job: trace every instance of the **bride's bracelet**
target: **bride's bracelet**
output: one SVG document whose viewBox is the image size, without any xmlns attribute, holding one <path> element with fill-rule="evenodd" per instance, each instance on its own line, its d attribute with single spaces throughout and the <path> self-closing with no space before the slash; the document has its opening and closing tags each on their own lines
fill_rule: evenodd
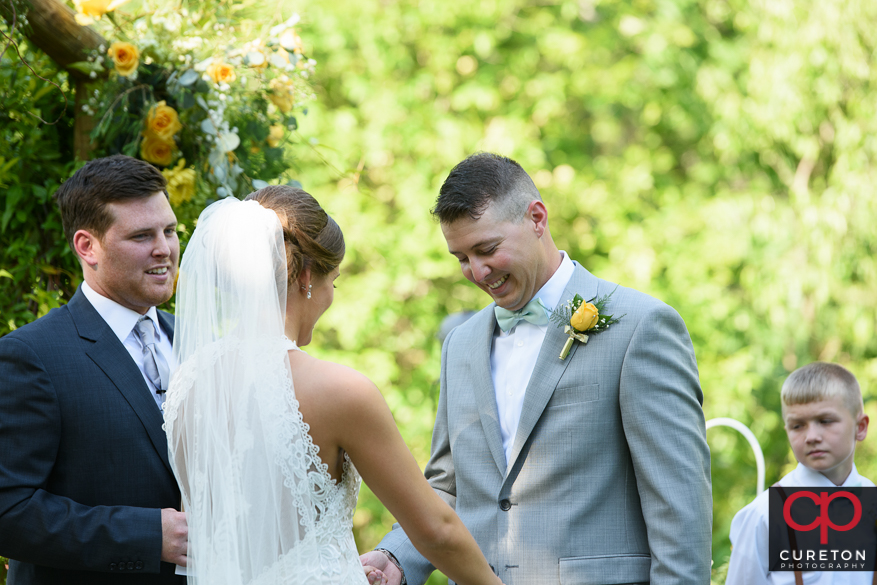
<svg viewBox="0 0 877 585">
<path fill-rule="evenodd" d="M 374 551 L 380 552 L 387 556 L 388 560 L 400 571 L 401 577 L 400 585 L 407 585 L 407 582 L 404 571 L 395 556 L 391 552 L 386 549 L 378 548 Z"/>
</svg>

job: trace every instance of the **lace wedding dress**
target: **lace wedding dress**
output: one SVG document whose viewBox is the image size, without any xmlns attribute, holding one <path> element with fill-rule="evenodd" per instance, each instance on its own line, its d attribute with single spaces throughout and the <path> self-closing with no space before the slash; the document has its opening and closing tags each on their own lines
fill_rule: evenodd
<svg viewBox="0 0 877 585">
<path fill-rule="evenodd" d="M 195 585 L 367 584 L 352 534 L 352 520 L 361 479 L 346 454 L 341 481 L 332 480 L 298 408 L 287 351 L 299 349 L 283 335 L 286 288 L 286 261 L 281 229 L 275 214 L 256 203 L 226 199 L 204 210 L 184 256 L 178 286 L 174 350 L 180 365 L 172 378 L 165 406 L 165 423 L 172 466 L 179 482 L 189 525 L 188 582 Z"/>
</svg>

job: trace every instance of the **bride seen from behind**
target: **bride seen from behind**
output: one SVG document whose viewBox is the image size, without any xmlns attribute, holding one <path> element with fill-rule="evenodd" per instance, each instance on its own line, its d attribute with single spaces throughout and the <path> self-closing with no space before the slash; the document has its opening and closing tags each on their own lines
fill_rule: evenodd
<svg viewBox="0 0 877 585">
<path fill-rule="evenodd" d="M 182 260 L 177 295 L 174 349 L 179 366 L 172 379 L 164 412 L 172 465 L 180 485 L 189 524 L 188 583 L 245 585 L 367 583 L 353 538 L 352 521 L 361 476 L 407 532 L 416 548 L 440 570 L 459 584 L 500 584 L 468 531 L 450 507 L 429 486 L 401 436 L 382 394 L 367 377 L 345 366 L 317 359 L 299 349 L 310 342 L 315 324 L 332 303 L 344 247 L 342 231 L 308 193 L 289 186 L 269 186 L 250 195 L 245 202 L 226 198 L 203 211 Z"/>
</svg>

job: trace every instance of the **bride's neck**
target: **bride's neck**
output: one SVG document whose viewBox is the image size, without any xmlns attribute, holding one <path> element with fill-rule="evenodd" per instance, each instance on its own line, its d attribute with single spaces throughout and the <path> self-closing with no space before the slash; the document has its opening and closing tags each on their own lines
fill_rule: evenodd
<svg viewBox="0 0 877 585">
<path fill-rule="evenodd" d="M 284 332 L 287 337 L 292 340 L 298 342 L 300 331 L 300 327 L 298 323 L 294 323 L 293 319 L 287 318 L 284 329 Z"/>
<path fill-rule="evenodd" d="M 300 318 L 301 312 L 301 307 L 297 306 L 296 301 L 289 297 L 286 304 L 286 320 L 284 326 L 284 331 L 286 336 L 298 344 L 301 340 L 302 323 Z"/>
</svg>

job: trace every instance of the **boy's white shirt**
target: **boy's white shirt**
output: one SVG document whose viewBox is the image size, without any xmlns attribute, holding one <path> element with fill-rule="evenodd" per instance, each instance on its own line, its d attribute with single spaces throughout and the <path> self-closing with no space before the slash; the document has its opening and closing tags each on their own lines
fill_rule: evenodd
<svg viewBox="0 0 877 585">
<path fill-rule="evenodd" d="M 795 585 L 794 572 L 768 572 L 769 540 L 768 514 L 769 510 L 769 491 L 765 490 L 752 502 L 739 511 L 735 516 L 731 525 L 730 538 L 733 546 L 726 585 Z M 823 475 L 810 469 L 799 463 L 797 467 L 779 481 L 779 485 L 785 487 L 854 487 L 875 486 L 873 482 L 858 474 L 855 464 L 847 480 L 840 486 L 836 486 Z M 804 585 L 872 585 L 873 572 L 802 571 Z"/>
</svg>

